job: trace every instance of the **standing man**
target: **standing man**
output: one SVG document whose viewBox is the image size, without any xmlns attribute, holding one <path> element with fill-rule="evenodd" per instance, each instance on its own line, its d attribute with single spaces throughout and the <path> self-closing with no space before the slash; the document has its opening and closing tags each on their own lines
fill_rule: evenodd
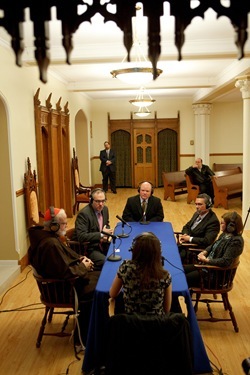
<svg viewBox="0 0 250 375">
<path fill-rule="evenodd" d="M 111 191 L 115 194 L 117 194 L 116 187 L 116 168 L 115 163 L 116 161 L 115 156 L 115 152 L 110 147 L 110 143 L 107 141 L 105 141 L 104 144 L 105 149 L 100 151 L 100 158 L 101 162 L 100 169 L 99 169 L 102 173 L 103 178 L 102 181 L 103 185 L 103 189 L 106 193 L 108 190 L 108 180 L 110 181 L 110 185 Z"/>
<path fill-rule="evenodd" d="M 124 209 L 122 217 L 125 221 L 130 222 L 141 222 L 146 221 L 159 222 L 163 221 L 164 217 L 163 207 L 160 198 L 152 196 L 154 189 L 152 183 L 145 181 L 139 185 L 138 190 L 138 195 L 128 198 L 126 205 Z"/>
<path fill-rule="evenodd" d="M 213 201 L 214 197 L 214 193 L 213 188 L 211 177 L 215 175 L 208 165 L 206 165 L 202 164 L 202 159 L 198 157 L 195 161 L 194 165 L 186 169 L 185 172 L 189 177 L 190 175 L 193 184 L 195 184 L 199 185 L 200 189 L 200 193 L 205 193 L 209 195 Z"/>
<path fill-rule="evenodd" d="M 77 239 L 80 243 L 89 242 L 87 249 L 87 254 L 89 258 L 93 261 L 95 268 L 100 270 L 104 264 L 110 243 L 109 241 L 109 237 L 103 234 L 102 230 L 108 233 L 113 234 L 113 230 L 109 226 L 109 209 L 105 206 L 106 200 L 106 196 L 104 190 L 100 188 L 96 188 L 91 192 L 90 199 L 90 203 L 80 210 L 77 216 L 75 223 L 75 228 Z"/>
</svg>

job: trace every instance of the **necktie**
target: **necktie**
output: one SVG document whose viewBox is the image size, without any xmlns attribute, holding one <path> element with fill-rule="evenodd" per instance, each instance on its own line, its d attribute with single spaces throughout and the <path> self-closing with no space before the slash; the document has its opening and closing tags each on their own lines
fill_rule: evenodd
<svg viewBox="0 0 250 375">
<path fill-rule="evenodd" d="M 194 222 L 191 228 L 193 231 L 194 227 L 195 229 L 198 224 L 199 224 L 201 220 L 201 217 L 200 214 Z"/>
<path fill-rule="evenodd" d="M 103 228 L 103 217 L 101 212 L 98 212 L 97 215 L 99 226 L 101 232 Z"/>
<path fill-rule="evenodd" d="M 147 204 L 146 200 L 143 200 L 142 205 L 141 205 L 143 213 L 145 213 L 146 212 Z"/>
</svg>

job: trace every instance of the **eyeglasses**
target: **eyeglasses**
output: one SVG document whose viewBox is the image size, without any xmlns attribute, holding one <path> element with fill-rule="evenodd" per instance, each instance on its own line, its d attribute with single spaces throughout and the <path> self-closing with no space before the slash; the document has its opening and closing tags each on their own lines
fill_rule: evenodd
<svg viewBox="0 0 250 375">
<path fill-rule="evenodd" d="M 94 200 L 94 202 L 98 204 L 102 203 L 105 204 L 106 200 Z"/>
<path fill-rule="evenodd" d="M 67 225 L 67 222 L 61 222 L 60 225 Z"/>
</svg>

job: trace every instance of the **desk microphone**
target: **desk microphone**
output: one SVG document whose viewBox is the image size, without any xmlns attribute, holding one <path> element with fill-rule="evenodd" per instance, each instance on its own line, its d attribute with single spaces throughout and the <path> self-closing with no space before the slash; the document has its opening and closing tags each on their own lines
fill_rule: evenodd
<svg viewBox="0 0 250 375">
<path fill-rule="evenodd" d="M 118 215 L 116 215 L 116 218 L 122 222 L 123 224 L 128 226 L 130 227 L 132 226 L 128 224 L 123 218 Z"/>
<path fill-rule="evenodd" d="M 107 258 L 107 260 L 112 261 L 119 261 L 123 258 L 121 256 L 116 254 L 115 243 L 115 242 L 118 237 L 114 235 L 104 231 L 101 231 L 102 235 L 103 233 L 104 235 L 112 238 L 113 246 L 113 251 L 111 255 Z"/>
<path fill-rule="evenodd" d="M 147 221 L 146 218 L 146 214 L 144 211 L 142 219 L 140 222 L 140 224 L 144 225 L 148 225 L 150 222 L 151 221 Z"/>
<path fill-rule="evenodd" d="M 126 225 L 132 229 L 130 225 L 121 217 L 118 215 L 116 215 L 116 218 L 122 222 L 122 233 L 116 236 L 119 238 L 125 238 L 129 237 L 129 234 L 125 234 L 124 231 L 124 225 Z"/>
</svg>

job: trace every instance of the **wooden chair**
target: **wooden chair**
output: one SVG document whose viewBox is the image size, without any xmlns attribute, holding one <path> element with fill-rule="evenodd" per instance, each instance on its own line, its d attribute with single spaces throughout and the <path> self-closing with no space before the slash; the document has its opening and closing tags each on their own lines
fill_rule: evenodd
<svg viewBox="0 0 250 375">
<path fill-rule="evenodd" d="M 204 248 L 198 247 L 198 245 L 197 244 L 187 243 L 181 243 L 179 238 L 182 233 L 183 232 L 174 232 L 174 233 L 176 237 L 176 243 L 179 249 L 180 245 L 181 246 L 185 252 L 181 258 L 183 266 L 184 265 L 190 264 L 194 264 L 198 263 L 197 256 Z"/>
<path fill-rule="evenodd" d="M 25 201 L 26 211 L 27 227 L 32 227 L 30 226 L 42 224 L 42 221 L 43 215 L 39 210 L 39 202 L 38 198 L 37 185 L 36 173 L 35 169 L 32 173 L 30 160 L 28 156 L 27 161 L 27 169 L 28 169 L 26 173 L 24 173 L 24 185 Z"/>
<path fill-rule="evenodd" d="M 239 263 L 239 258 L 237 258 L 234 263 L 231 267 L 223 268 L 214 266 L 204 265 L 195 265 L 200 274 L 200 286 L 191 288 L 191 293 L 196 295 L 194 308 L 196 313 L 198 310 L 198 303 L 201 302 L 206 303 L 210 318 L 197 318 L 198 321 L 208 321 L 212 322 L 225 321 L 231 321 L 234 327 L 235 332 L 238 332 L 239 330 L 235 316 L 231 305 L 229 301 L 228 293 L 232 290 L 233 286 L 233 282 Z M 230 318 L 223 318 L 225 317 L 217 318 L 214 317 L 210 305 L 212 303 L 222 303 L 225 310 L 229 312 Z M 201 295 L 212 295 L 214 298 L 209 298 L 205 297 L 201 300 Z M 218 299 L 217 295 L 221 295 L 221 299 Z"/>
<path fill-rule="evenodd" d="M 78 164 L 78 159 L 76 155 L 75 154 L 75 149 L 73 148 L 72 169 L 72 175 L 73 179 L 74 189 L 75 200 L 73 208 L 73 214 L 75 215 L 77 210 L 78 212 L 80 203 L 89 203 L 91 190 L 93 189 L 93 186 L 85 186 L 81 184 L 80 179 Z"/>
<path fill-rule="evenodd" d="M 73 238 L 75 238 L 74 233 L 75 235 L 75 229 L 74 227 L 72 228 L 67 230 L 66 235 L 66 242 L 69 247 L 77 253 L 81 255 L 86 255 L 89 242 L 86 242 L 82 244 L 78 241 Z"/>
<path fill-rule="evenodd" d="M 189 204 L 193 201 L 195 202 L 196 199 L 198 194 L 200 193 L 200 190 L 199 185 L 197 185 L 193 184 L 191 178 L 186 173 L 185 175 L 187 186 L 187 203 Z"/>
<path fill-rule="evenodd" d="M 36 347 L 39 348 L 40 347 L 43 336 L 55 336 L 60 337 L 71 336 L 73 332 L 65 332 L 66 327 L 68 323 L 70 316 L 76 314 L 77 307 L 75 307 L 75 291 L 74 286 L 75 282 L 78 277 L 73 278 L 65 280 L 66 279 L 45 279 L 38 275 L 35 269 L 33 269 L 33 274 L 38 286 L 40 293 L 40 298 L 41 302 L 45 305 L 45 312 L 42 320 L 37 339 L 36 343 Z M 66 316 L 60 331 L 49 332 L 45 331 L 47 320 L 50 324 L 52 320 L 54 314 L 62 314 Z"/>
</svg>

